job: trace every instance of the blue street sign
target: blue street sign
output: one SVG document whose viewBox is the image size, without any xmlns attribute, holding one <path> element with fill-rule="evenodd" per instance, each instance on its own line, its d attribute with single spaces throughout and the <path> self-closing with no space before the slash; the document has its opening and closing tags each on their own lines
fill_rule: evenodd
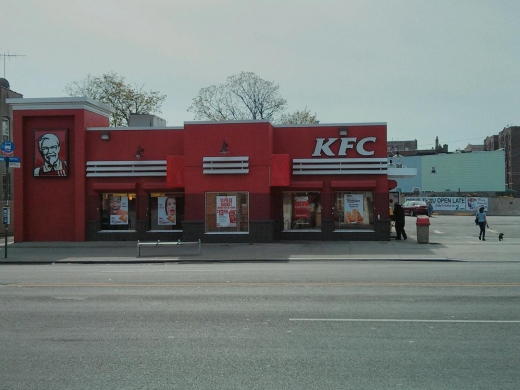
<svg viewBox="0 0 520 390">
<path fill-rule="evenodd" d="M 0 162 L 6 162 L 6 161 L 15 163 L 19 163 L 21 162 L 21 158 L 17 157 L 10 157 L 0 156 Z"/>
<path fill-rule="evenodd" d="M 10 224 L 10 208 L 8 207 L 3 207 L 3 224 L 6 225 Z"/>
<path fill-rule="evenodd" d="M 15 146 L 13 142 L 9 141 L 3 141 L 0 146 L 1 152 L 7 155 L 11 154 L 15 150 Z"/>
</svg>

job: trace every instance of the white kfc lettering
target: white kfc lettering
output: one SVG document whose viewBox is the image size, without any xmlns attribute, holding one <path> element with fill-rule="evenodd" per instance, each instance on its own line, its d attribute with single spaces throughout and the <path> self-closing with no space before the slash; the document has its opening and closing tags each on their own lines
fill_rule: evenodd
<svg viewBox="0 0 520 390">
<path fill-rule="evenodd" d="M 374 154 L 374 150 L 366 150 L 364 145 L 368 142 L 376 143 L 376 137 L 367 137 L 362 139 L 356 143 L 357 139 L 356 137 L 350 137 L 346 138 L 341 138 L 341 142 L 337 156 L 346 156 L 347 152 L 347 149 L 354 149 L 354 145 L 359 155 L 365 156 L 369 156 Z M 312 155 L 313 157 L 317 156 L 321 156 L 323 152 L 326 156 L 336 156 L 336 154 L 332 151 L 330 147 L 338 138 L 329 138 L 325 143 L 325 138 L 317 138 L 314 152 Z"/>
<path fill-rule="evenodd" d="M 312 156 L 321 156 L 321 152 L 323 151 L 327 156 L 333 156 L 335 155 L 331 150 L 329 146 L 337 140 L 337 138 L 329 138 L 328 142 L 325 144 L 323 144 L 325 138 L 317 138 L 316 141 L 316 145 L 315 150 Z"/>
<path fill-rule="evenodd" d="M 376 138 L 374 137 L 367 137 L 365 138 L 360 140 L 356 147 L 357 152 L 361 155 L 366 156 L 373 155 L 374 153 L 374 151 L 367 151 L 364 147 L 366 142 L 376 142 Z"/>
</svg>

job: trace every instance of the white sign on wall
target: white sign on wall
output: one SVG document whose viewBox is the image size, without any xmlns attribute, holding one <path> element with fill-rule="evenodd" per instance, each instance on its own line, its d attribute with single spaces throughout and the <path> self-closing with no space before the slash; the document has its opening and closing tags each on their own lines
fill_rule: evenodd
<svg viewBox="0 0 520 390">
<path fill-rule="evenodd" d="M 412 200 L 418 200 L 428 202 L 429 200 L 432 204 L 434 211 L 477 211 L 482 205 L 487 211 L 488 207 L 488 198 L 474 197 L 405 197 L 405 201 Z"/>
</svg>

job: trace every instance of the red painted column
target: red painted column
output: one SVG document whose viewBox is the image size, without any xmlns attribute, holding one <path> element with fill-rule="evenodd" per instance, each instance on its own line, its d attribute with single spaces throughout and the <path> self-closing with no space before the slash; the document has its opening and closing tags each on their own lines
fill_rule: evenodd
<svg viewBox="0 0 520 390">
<path fill-rule="evenodd" d="M 14 172 L 14 194 L 15 199 L 14 220 L 14 238 L 15 242 L 28 241 L 85 241 L 86 231 L 86 127 L 108 126 L 109 120 L 110 108 L 85 98 L 52 98 L 50 99 L 9 99 L 14 115 L 13 125 L 16 154 L 22 157 L 22 167 Z M 56 135 L 60 140 L 59 158 L 66 161 L 66 175 L 35 175 L 35 170 L 41 163 L 38 145 L 38 137 L 48 133 Z"/>
</svg>

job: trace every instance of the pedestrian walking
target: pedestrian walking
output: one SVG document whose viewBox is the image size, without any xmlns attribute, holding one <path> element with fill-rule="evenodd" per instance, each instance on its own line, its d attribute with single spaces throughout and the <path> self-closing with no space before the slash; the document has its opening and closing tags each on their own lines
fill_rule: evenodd
<svg viewBox="0 0 520 390">
<path fill-rule="evenodd" d="M 432 202 L 433 201 L 429 200 L 425 203 L 427 203 L 428 211 L 428 217 L 431 217 L 433 213 L 433 207 Z"/>
<path fill-rule="evenodd" d="M 401 235 L 405 241 L 407 237 L 404 227 L 405 227 L 405 215 L 404 210 L 401 204 L 395 202 L 392 219 L 395 221 L 395 225 L 396 235 L 397 235 L 396 240 L 401 240 Z"/>
<path fill-rule="evenodd" d="M 476 220 L 479 226 L 480 230 L 479 236 L 479 240 L 485 241 L 485 231 L 486 227 L 490 228 L 489 227 L 487 220 L 485 209 L 482 205 L 476 214 Z"/>
</svg>

